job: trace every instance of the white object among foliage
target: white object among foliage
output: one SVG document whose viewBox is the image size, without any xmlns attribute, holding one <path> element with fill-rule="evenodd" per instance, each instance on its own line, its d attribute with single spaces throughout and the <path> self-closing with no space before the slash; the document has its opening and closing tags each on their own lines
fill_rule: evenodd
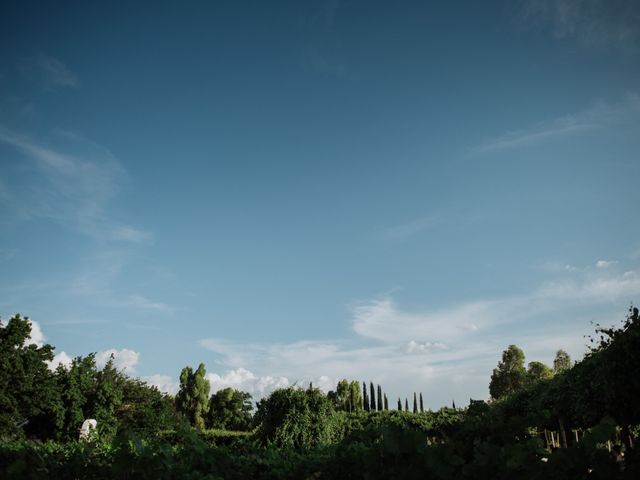
<svg viewBox="0 0 640 480">
<path fill-rule="evenodd" d="M 96 429 L 97 425 L 97 421 L 94 419 L 86 419 L 81 426 L 79 435 L 79 439 L 89 440 L 91 431 Z"/>
</svg>

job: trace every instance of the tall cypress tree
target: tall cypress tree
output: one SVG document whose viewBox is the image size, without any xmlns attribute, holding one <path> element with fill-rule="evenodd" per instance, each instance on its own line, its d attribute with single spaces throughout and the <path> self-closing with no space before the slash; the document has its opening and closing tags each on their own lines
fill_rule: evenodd
<svg viewBox="0 0 640 480">
<path fill-rule="evenodd" d="M 423 399 L 422 393 L 420 392 L 419 400 L 420 402 L 420 412 L 424 412 Z"/>
<path fill-rule="evenodd" d="M 365 411 L 369 411 L 369 405 L 367 393 L 366 383 L 364 381 L 363 383 L 363 408 Z"/>
<path fill-rule="evenodd" d="M 409 407 L 408 400 L 405 396 L 405 411 L 409 412 L 407 411 L 409 411 Z"/>
<path fill-rule="evenodd" d="M 378 411 L 382 411 L 384 407 L 383 408 L 383 403 L 382 390 L 380 385 L 378 383 L 377 388 L 377 409 Z"/>
<path fill-rule="evenodd" d="M 375 395 L 375 391 L 374 386 L 372 382 L 370 382 L 370 395 L 371 393 L 370 402 L 370 410 L 375 412 L 376 408 Z"/>
<path fill-rule="evenodd" d="M 389 410 L 388 399 L 386 393 L 384 395 L 384 410 L 387 411 Z"/>
<path fill-rule="evenodd" d="M 414 391 L 413 402 L 413 413 L 417 413 L 418 412 L 417 399 L 416 393 Z"/>
<path fill-rule="evenodd" d="M 398 398 L 397 409 L 398 411 L 402 411 L 402 403 L 400 397 Z"/>
<path fill-rule="evenodd" d="M 456 409 L 455 400 L 453 400 L 452 403 L 452 407 L 455 411 Z"/>
</svg>

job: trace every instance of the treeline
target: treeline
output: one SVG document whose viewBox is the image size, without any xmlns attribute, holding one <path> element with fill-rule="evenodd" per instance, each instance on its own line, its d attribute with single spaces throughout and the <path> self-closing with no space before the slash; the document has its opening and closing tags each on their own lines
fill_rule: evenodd
<svg viewBox="0 0 640 480">
<path fill-rule="evenodd" d="M 207 478 L 343 478 L 526 479 L 640 479 L 640 466 L 634 445 L 640 419 L 640 380 L 636 374 L 640 366 L 640 320 L 637 309 L 632 309 L 620 328 L 598 329 L 589 353 L 574 365 L 561 354 L 553 373 L 539 378 L 529 373 L 539 367 L 524 369 L 524 354 L 509 346 L 492 377 L 492 383 L 510 388 L 494 390 L 491 402 L 472 401 L 467 409 L 449 408 L 420 412 L 418 396 L 414 394 L 413 411 L 408 411 L 408 398 L 402 411 L 385 409 L 385 395 L 381 387 L 344 380 L 328 396 L 315 387 L 279 389 L 258 402 L 250 433 L 242 436 L 222 431 L 206 430 L 211 423 L 213 406 L 204 377 L 204 368 L 182 370 L 181 391 L 174 400 L 145 385 L 144 396 L 150 391 L 162 398 L 170 421 L 156 424 L 156 431 L 132 435 L 136 428 L 123 428 L 128 413 L 139 412 L 130 394 L 123 395 L 118 407 L 109 411 L 117 419 L 114 438 L 100 436 L 93 442 L 68 441 L 40 443 L 5 440 L 0 443 L 0 474 L 10 478 Z M 13 337 L 6 332 L 11 320 L 2 333 L 2 417 L 11 419 L 13 428 L 27 432 L 43 412 L 36 409 L 38 401 L 64 394 L 61 389 L 80 384 L 78 373 L 69 376 L 66 384 L 59 379 L 44 390 L 59 393 L 41 393 L 35 377 L 20 377 L 22 371 L 55 378 L 60 370 L 47 373 L 44 360 L 51 359 L 50 347 L 24 346 L 25 330 Z M 83 405 L 100 406 L 108 405 L 109 379 L 118 372 L 99 376 L 94 364 L 88 370 L 92 379 Z M 540 435 L 546 430 L 560 432 L 560 449 L 548 449 Z M 4 368 L 13 364 L 5 359 L 17 362 L 10 374 L 22 379 L 22 386 L 9 386 Z M 607 446 L 621 442 L 625 457 L 611 453 Z M 13 346 L 5 349 L 5 333 L 13 340 Z M 36 352 L 45 369 L 36 366 Z M 19 399 L 10 399 L 22 388 Z M 36 395 L 30 404 L 28 394 Z"/>
<path fill-rule="evenodd" d="M 113 439 L 118 433 L 129 432 L 142 436 L 147 436 L 161 431 L 174 429 L 181 420 L 175 411 L 173 399 L 138 379 L 131 378 L 116 369 L 111 358 L 102 369 L 97 368 L 94 354 L 75 358 L 68 367 L 60 365 L 52 372 L 47 364 L 53 360 L 53 348 L 49 345 L 37 346 L 28 342 L 32 327 L 27 319 L 16 315 L 5 325 L 0 325 L 0 439 L 19 438 L 23 437 L 64 442 L 77 440 L 80 427 L 86 418 L 97 419 L 100 436 Z"/>
<path fill-rule="evenodd" d="M 54 356 L 53 349 L 50 345 L 39 346 L 29 342 L 31 327 L 28 319 L 15 314 L 5 325 L 0 320 L 0 439 L 27 438 L 65 442 L 77 440 L 80 427 L 85 419 L 92 418 L 97 420 L 97 433 L 107 440 L 127 431 L 143 438 L 175 430 L 183 422 L 201 431 L 216 429 L 235 431 L 249 431 L 261 425 L 267 400 L 258 401 L 256 417 L 252 415 L 253 406 L 251 394 L 230 388 L 225 388 L 211 394 L 204 364 L 200 364 L 196 370 L 186 366 L 181 372 L 179 390 L 175 398 L 161 392 L 138 379 L 131 378 L 116 368 L 112 357 L 101 369 L 96 364 L 95 354 L 74 358 L 69 366 L 60 365 L 53 371 L 48 367 Z M 337 384 L 336 389 L 325 395 L 318 391 L 325 405 L 333 411 L 354 413 L 390 410 L 388 399 L 380 385 L 361 383 L 344 379 Z M 416 393 L 413 399 L 413 412 L 424 411 L 422 393 L 418 407 Z M 398 411 L 403 409 L 398 398 Z"/>
<path fill-rule="evenodd" d="M 383 392 L 381 385 L 374 386 L 373 382 L 369 382 L 369 390 L 365 381 L 362 384 L 362 394 L 360 394 L 360 389 L 359 382 L 354 380 L 350 382 L 345 378 L 338 383 L 335 391 L 328 392 L 329 399 L 333 402 L 336 409 L 349 412 L 364 411 L 368 412 L 381 411 L 387 411 L 390 409 L 387 394 Z M 416 393 L 414 391 L 413 398 L 413 413 L 424 412 L 424 406 L 422 393 L 419 394 L 420 401 L 418 411 L 418 406 Z M 397 410 L 403 411 L 401 399 L 398 397 Z M 409 411 L 408 404 L 408 399 L 405 398 L 405 411 Z"/>
</svg>

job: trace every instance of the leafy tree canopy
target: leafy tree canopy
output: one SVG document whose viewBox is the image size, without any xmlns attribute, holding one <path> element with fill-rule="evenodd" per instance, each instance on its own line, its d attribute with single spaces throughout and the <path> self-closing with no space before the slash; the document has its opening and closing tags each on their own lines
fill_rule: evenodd
<svg viewBox="0 0 640 480">
<path fill-rule="evenodd" d="M 186 367 L 181 371 L 180 380 L 180 389 L 176 397 L 176 406 L 179 412 L 183 414 L 193 426 L 200 430 L 204 430 L 205 426 L 205 417 L 208 411 L 209 405 L 209 400 L 210 382 L 205 378 L 206 372 L 205 365 L 200 363 L 198 369 L 194 372 L 191 367 Z"/>
<path fill-rule="evenodd" d="M 251 425 L 251 412 L 252 408 L 251 397 L 249 393 L 240 391 L 232 388 L 224 388 L 213 394 L 210 398 L 207 425 L 211 428 L 218 428 L 230 430 L 243 431 L 248 430 Z"/>
<path fill-rule="evenodd" d="M 561 349 L 556 352 L 556 356 L 553 362 L 553 369 L 554 373 L 559 373 L 566 370 L 570 369 L 572 365 L 571 359 L 568 353 Z"/>
<path fill-rule="evenodd" d="M 497 368 L 493 370 L 489 387 L 490 392 L 492 399 L 499 399 L 519 391 L 524 386 L 526 379 L 526 371 L 524 366 L 525 358 L 524 352 L 515 345 L 511 345 L 502 353 L 502 359 Z"/>
<path fill-rule="evenodd" d="M 343 426 L 338 417 L 331 401 L 318 388 L 310 388 L 305 390 L 294 387 L 275 390 L 270 396 L 258 402 L 256 414 L 253 421 L 259 426 L 256 437 L 264 444 L 270 444 L 280 447 L 308 448 L 321 445 L 329 445 L 341 436 Z"/>
<path fill-rule="evenodd" d="M 527 375 L 526 379 L 528 384 L 533 384 L 540 381 L 552 379 L 553 375 L 553 370 L 543 363 L 538 361 L 533 361 L 528 364 Z"/>
<path fill-rule="evenodd" d="M 17 314 L 4 325 L 0 320 L 0 436 L 13 435 L 20 435 L 22 431 L 38 433 L 41 428 L 48 430 L 54 427 L 60 414 L 59 393 L 47 363 L 53 359 L 53 347 L 49 345 L 38 346 L 30 341 L 32 327 L 28 318 Z M 44 420 L 49 425 L 43 426 Z"/>
</svg>

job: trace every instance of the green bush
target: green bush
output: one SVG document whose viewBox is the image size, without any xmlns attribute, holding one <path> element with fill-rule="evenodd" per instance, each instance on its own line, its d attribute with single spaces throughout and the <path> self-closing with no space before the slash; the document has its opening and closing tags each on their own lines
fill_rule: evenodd
<svg viewBox="0 0 640 480">
<path fill-rule="evenodd" d="M 271 445 L 279 447 L 308 448 L 335 443 L 342 438 L 344 425 L 343 412 L 336 412 L 331 401 L 317 388 L 302 389 L 291 387 L 274 391 L 271 395 L 258 403 L 257 410 L 254 420 L 257 426 L 256 437 L 262 445 Z"/>
</svg>

